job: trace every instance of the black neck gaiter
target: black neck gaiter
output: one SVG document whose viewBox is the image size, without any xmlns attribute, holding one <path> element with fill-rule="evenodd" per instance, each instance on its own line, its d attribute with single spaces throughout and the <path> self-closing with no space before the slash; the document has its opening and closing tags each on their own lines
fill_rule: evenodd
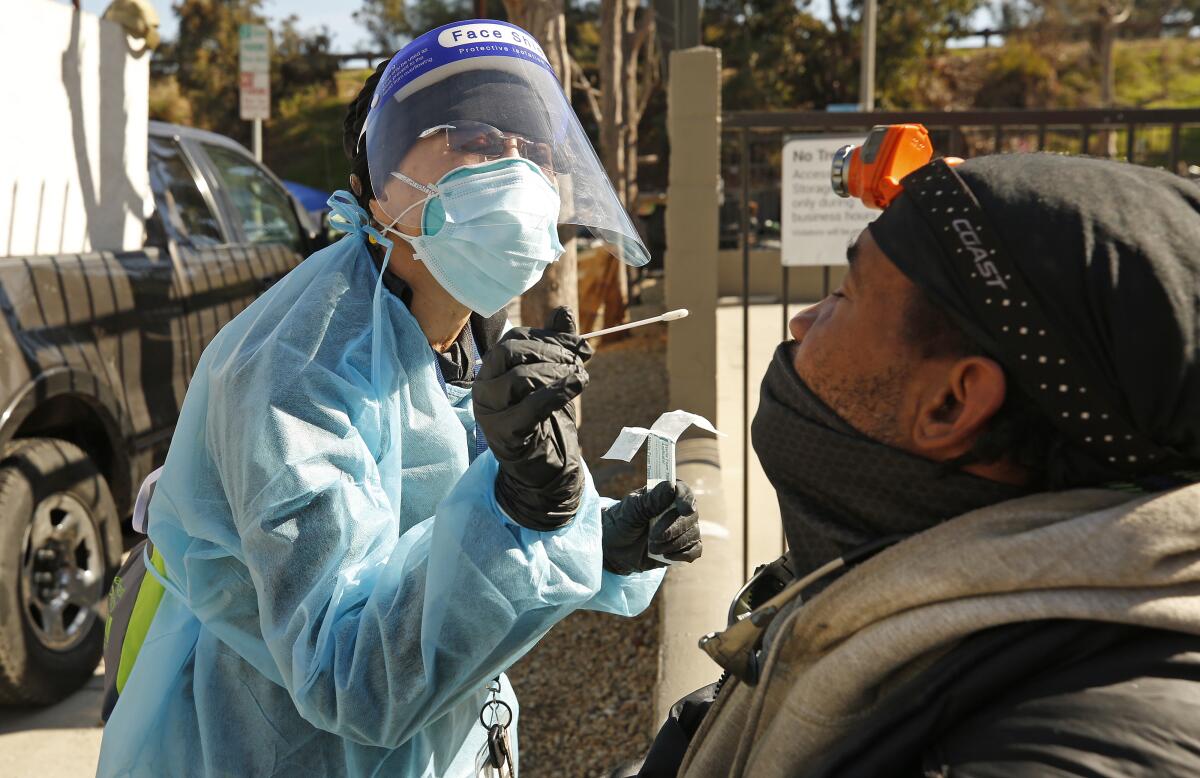
<svg viewBox="0 0 1200 778">
<path fill-rule="evenodd" d="M 957 471 L 948 471 L 944 466 L 872 440 L 856 431 L 810 391 L 795 371 L 790 356 L 790 342 L 779 345 L 762 383 L 759 407 L 752 424 L 752 443 L 764 470 L 778 496 L 785 534 L 796 564 L 796 575 L 803 575 L 861 545 L 894 534 L 913 534 L 968 511 L 1021 496 L 1026 490 Z"/>
</svg>

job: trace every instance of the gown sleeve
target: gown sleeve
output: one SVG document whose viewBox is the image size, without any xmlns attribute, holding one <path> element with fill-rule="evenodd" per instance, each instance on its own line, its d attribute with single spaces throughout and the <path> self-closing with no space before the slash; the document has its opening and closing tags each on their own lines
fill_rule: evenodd
<svg viewBox="0 0 1200 778">
<path fill-rule="evenodd" d="M 316 727 L 364 744 L 395 748 L 513 663 L 560 619 L 582 606 L 630 615 L 647 604 L 658 582 L 652 577 L 615 582 L 601 572 L 600 500 L 590 482 L 576 518 L 555 533 L 526 530 L 506 520 L 494 499 L 493 485 L 498 466 L 493 456 L 483 453 L 455 483 L 432 516 L 400 534 L 397 514 L 382 487 L 376 457 L 363 433 L 370 403 L 364 388 L 304 358 L 292 361 L 299 370 L 283 379 L 252 369 L 230 378 L 213 392 L 208 411 L 206 443 L 225 491 L 255 593 L 262 639 L 298 712 Z"/>
<path fill-rule="evenodd" d="M 586 610 L 610 613 L 623 616 L 635 616 L 646 609 L 660 586 L 667 568 L 661 568 L 622 576 L 603 569 L 600 589 L 593 598 L 582 606 Z M 619 501 L 601 496 L 599 506 L 602 511 Z M 589 473 L 589 490 L 591 485 Z"/>
</svg>

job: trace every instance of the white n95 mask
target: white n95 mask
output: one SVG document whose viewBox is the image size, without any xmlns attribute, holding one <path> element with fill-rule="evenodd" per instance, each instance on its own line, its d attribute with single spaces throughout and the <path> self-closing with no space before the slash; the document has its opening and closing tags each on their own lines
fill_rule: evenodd
<svg viewBox="0 0 1200 778">
<path fill-rule="evenodd" d="M 424 262 L 437 281 L 460 303 L 483 316 L 491 316 L 517 296 L 529 290 L 540 279 L 546 267 L 560 257 L 564 250 L 556 234 L 561 197 L 542 170 L 524 158 L 509 158 L 455 168 L 443 176 L 437 183 L 429 187 L 395 171 L 391 175 L 428 195 L 408 209 L 424 204 L 420 237 L 409 236 L 393 229 L 399 217 L 385 229 L 412 245 L 415 257 Z"/>
</svg>

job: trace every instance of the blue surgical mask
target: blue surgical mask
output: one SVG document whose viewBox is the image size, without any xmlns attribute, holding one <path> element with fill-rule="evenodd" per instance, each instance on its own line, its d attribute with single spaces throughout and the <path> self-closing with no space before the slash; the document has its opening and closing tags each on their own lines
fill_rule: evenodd
<svg viewBox="0 0 1200 778">
<path fill-rule="evenodd" d="M 432 186 L 423 185 L 398 172 L 391 175 L 427 194 L 425 198 L 408 209 L 424 204 L 421 236 L 415 237 L 393 230 L 400 216 L 385 230 L 411 244 L 415 258 L 424 262 L 437 281 L 459 302 L 479 314 L 491 317 L 512 299 L 530 289 L 540 279 L 546 267 L 559 258 L 564 250 L 556 232 L 561 200 L 558 192 L 538 166 L 522 158 L 510 158 L 453 169 Z"/>
</svg>

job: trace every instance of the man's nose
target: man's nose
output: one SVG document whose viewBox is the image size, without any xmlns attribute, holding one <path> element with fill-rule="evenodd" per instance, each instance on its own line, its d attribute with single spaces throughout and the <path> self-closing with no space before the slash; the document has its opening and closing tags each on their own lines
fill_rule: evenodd
<svg viewBox="0 0 1200 778">
<path fill-rule="evenodd" d="M 797 341 L 802 341 L 808 331 L 819 315 L 821 307 L 825 304 L 824 300 L 802 310 L 792 317 L 789 323 L 789 330 L 793 338 Z"/>
<path fill-rule="evenodd" d="M 502 156 L 506 158 L 514 158 L 520 156 L 518 147 L 519 143 L 518 139 L 514 137 L 504 138 L 504 151 Z"/>
</svg>

